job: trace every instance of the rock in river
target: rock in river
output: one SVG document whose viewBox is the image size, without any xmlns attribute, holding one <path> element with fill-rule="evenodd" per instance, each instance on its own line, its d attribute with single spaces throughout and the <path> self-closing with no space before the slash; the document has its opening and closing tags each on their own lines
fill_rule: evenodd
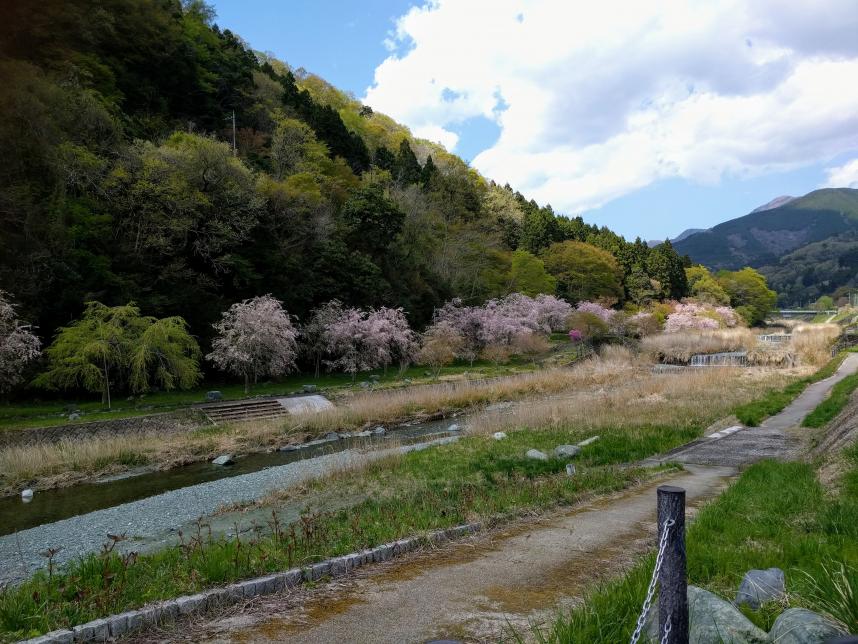
<svg viewBox="0 0 858 644">
<path fill-rule="evenodd" d="M 234 462 L 233 458 L 231 454 L 224 454 L 212 460 L 212 464 L 222 466 L 232 465 Z"/>
</svg>

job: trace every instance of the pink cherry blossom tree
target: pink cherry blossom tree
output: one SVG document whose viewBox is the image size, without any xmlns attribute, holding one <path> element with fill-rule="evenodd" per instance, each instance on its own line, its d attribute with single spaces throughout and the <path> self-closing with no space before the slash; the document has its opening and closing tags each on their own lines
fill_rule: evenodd
<svg viewBox="0 0 858 644">
<path fill-rule="evenodd" d="M 549 295 L 539 295 L 535 299 L 517 292 L 503 298 L 489 300 L 482 306 L 463 306 L 460 299 L 452 300 L 435 312 L 434 324 L 444 323 L 456 331 L 461 338 L 456 356 L 473 364 L 474 359 L 481 355 L 490 356 L 494 360 L 515 351 L 515 346 L 537 346 L 526 338 L 534 334 L 547 335 L 553 331 L 566 329 L 568 319 L 573 310 L 569 303 Z"/>
<path fill-rule="evenodd" d="M 297 350 L 297 332 L 281 302 L 270 295 L 264 295 L 233 304 L 222 316 L 221 320 L 213 325 L 217 334 L 207 358 L 223 371 L 244 377 L 245 393 L 249 392 L 251 379 L 256 383 L 259 376 L 281 376 L 295 369 Z"/>
<path fill-rule="evenodd" d="M 402 308 L 391 309 L 393 308 L 382 307 L 369 313 L 366 320 L 368 334 L 375 337 L 377 343 L 385 348 L 381 353 L 385 370 L 390 363 L 398 363 L 400 374 L 404 373 L 408 366 L 413 362 L 419 349 L 417 334 L 410 327 Z"/>
<path fill-rule="evenodd" d="M 533 299 L 533 304 L 536 310 L 536 318 L 538 323 L 546 332 L 563 331 L 568 328 L 568 320 L 573 311 L 573 307 L 566 301 L 551 295 L 542 294 Z"/>
<path fill-rule="evenodd" d="M 538 328 L 535 309 L 530 305 L 531 300 L 525 296 L 515 294 L 501 300 L 489 300 L 483 308 L 484 319 L 483 324 L 485 344 L 483 355 L 496 362 L 500 362 L 499 357 L 506 361 L 512 352 L 511 347 L 518 342 L 519 337 L 533 334 Z"/>
<path fill-rule="evenodd" d="M 614 310 L 603 306 L 594 302 L 583 301 L 577 305 L 576 310 L 581 313 L 586 313 L 594 315 L 603 321 L 604 323 L 609 324 L 617 312 Z"/>
<path fill-rule="evenodd" d="M 458 345 L 456 356 L 471 363 L 480 355 L 487 342 L 485 325 L 487 316 L 485 310 L 481 307 L 471 307 L 463 306 L 461 300 L 457 298 L 447 303 L 436 311 L 433 325 L 443 323 L 448 325 L 458 333 L 461 339 Z"/>
<path fill-rule="evenodd" d="M 30 325 L 23 323 L 18 317 L 10 296 L 6 293 L 0 290 L 0 393 L 6 393 L 21 381 L 24 367 L 40 354 L 41 341 L 32 333 Z"/>
<path fill-rule="evenodd" d="M 301 347 L 304 355 L 312 361 L 316 378 L 320 377 L 320 369 L 328 348 L 328 328 L 335 322 L 340 319 L 343 314 L 344 308 L 341 302 L 337 300 L 331 300 L 313 311 L 307 323 L 300 328 Z"/>
<path fill-rule="evenodd" d="M 689 302 L 677 304 L 672 312 L 667 317 L 664 330 L 668 333 L 684 330 L 714 330 L 720 327 L 719 321 L 712 315 L 712 309 L 697 303 Z"/>
<path fill-rule="evenodd" d="M 736 327 L 739 323 L 739 316 L 733 308 L 728 306 L 719 306 L 714 309 L 716 315 L 719 316 L 723 325 L 729 328 Z"/>
<path fill-rule="evenodd" d="M 324 361 L 330 371 L 342 371 L 352 375 L 353 381 L 358 372 L 371 370 L 391 361 L 387 346 L 379 335 L 373 333 L 367 321 L 367 312 L 354 308 L 347 308 L 342 311 L 340 317 L 328 325 L 326 333 L 326 352 L 330 357 Z"/>
</svg>

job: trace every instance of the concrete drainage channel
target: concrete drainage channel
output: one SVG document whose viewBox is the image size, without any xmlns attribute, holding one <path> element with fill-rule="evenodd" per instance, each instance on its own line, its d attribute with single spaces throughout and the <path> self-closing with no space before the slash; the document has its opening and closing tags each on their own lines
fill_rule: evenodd
<svg viewBox="0 0 858 644">
<path fill-rule="evenodd" d="M 375 548 L 333 558 L 302 568 L 296 568 L 280 573 L 255 578 L 195 594 L 146 606 L 142 608 L 99 619 L 68 629 L 54 631 L 18 644 L 66 644 L 74 642 L 88 642 L 105 641 L 160 624 L 173 621 L 179 618 L 203 613 L 236 604 L 250 598 L 272 594 L 296 587 L 305 581 L 317 581 L 326 577 L 334 578 L 343 577 L 353 570 L 369 564 L 387 561 L 415 550 L 424 545 L 436 545 L 477 532 L 482 528 L 480 523 L 472 523 L 431 532 L 424 536 L 411 537 L 379 546 Z"/>
</svg>

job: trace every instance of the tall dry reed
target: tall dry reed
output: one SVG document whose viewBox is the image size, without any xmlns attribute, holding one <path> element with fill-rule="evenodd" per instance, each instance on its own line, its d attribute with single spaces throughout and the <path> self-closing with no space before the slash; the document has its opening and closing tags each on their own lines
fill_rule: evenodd
<svg viewBox="0 0 858 644">
<path fill-rule="evenodd" d="M 796 354 L 803 364 L 818 366 L 825 364 L 830 358 L 831 347 L 839 335 L 841 330 L 838 324 L 807 324 L 796 326 L 792 331 L 792 335 L 788 349 Z"/>
<path fill-rule="evenodd" d="M 607 386 L 624 379 L 624 368 L 615 358 L 591 360 L 572 369 L 551 369 L 484 381 L 462 381 L 419 386 L 387 391 L 361 393 L 345 399 L 336 408 L 319 413 L 307 412 L 276 420 L 243 422 L 228 426 L 207 428 L 183 434 L 151 434 L 65 441 L 24 446 L 7 447 L 0 450 L 0 482 L 8 493 L 23 484 L 37 483 L 43 487 L 68 484 L 98 475 L 120 471 L 143 463 L 163 468 L 205 459 L 224 452 L 239 453 L 273 449 L 292 441 L 333 431 L 348 431 L 379 423 L 390 423 L 413 417 L 473 408 L 497 402 L 528 397 L 541 397 L 562 391 L 590 386 Z"/>
<path fill-rule="evenodd" d="M 627 376 L 623 382 L 610 388 L 576 392 L 517 406 L 507 411 L 485 411 L 474 417 L 470 425 L 471 431 L 483 433 L 521 429 L 560 429 L 571 426 L 597 431 L 601 428 L 614 427 L 634 428 L 646 425 L 682 426 L 695 425 L 705 426 L 729 414 L 735 406 L 752 400 L 771 388 L 785 386 L 791 375 L 773 370 L 720 368 L 695 370 L 673 375 L 658 375 L 640 370 Z"/>
<path fill-rule="evenodd" d="M 641 341 L 641 350 L 659 361 L 674 364 L 687 364 L 695 354 L 702 354 L 750 350 L 755 347 L 757 339 L 754 333 L 746 328 L 725 329 L 697 331 L 691 330 L 660 334 L 646 337 Z"/>
</svg>

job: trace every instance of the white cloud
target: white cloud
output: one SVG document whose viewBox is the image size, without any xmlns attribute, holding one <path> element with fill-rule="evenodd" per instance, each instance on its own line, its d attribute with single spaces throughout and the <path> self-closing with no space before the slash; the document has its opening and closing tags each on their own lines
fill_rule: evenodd
<svg viewBox="0 0 858 644">
<path fill-rule="evenodd" d="M 458 142 L 458 135 L 454 132 L 449 131 L 440 126 L 431 124 L 419 125 L 413 128 L 413 134 L 419 138 L 421 138 L 438 143 L 449 150 L 453 150 Z"/>
<path fill-rule="evenodd" d="M 587 210 L 663 178 L 679 177 L 702 183 L 717 183 L 724 175 L 749 176 L 816 163 L 858 148 L 858 11 L 852 0 L 822 0 L 812 3 L 747 0 L 689 1 L 437 0 L 402 15 L 390 40 L 397 48 L 375 71 L 375 81 L 364 101 L 410 126 L 415 133 L 454 149 L 458 139 L 449 128 L 480 114 L 498 123 L 501 132 L 497 143 L 474 158 L 473 165 L 486 175 L 566 212 Z"/>
<path fill-rule="evenodd" d="M 841 166 L 826 169 L 827 177 L 827 181 L 824 187 L 847 188 L 853 188 L 858 189 L 858 157 L 848 162 Z"/>
</svg>

